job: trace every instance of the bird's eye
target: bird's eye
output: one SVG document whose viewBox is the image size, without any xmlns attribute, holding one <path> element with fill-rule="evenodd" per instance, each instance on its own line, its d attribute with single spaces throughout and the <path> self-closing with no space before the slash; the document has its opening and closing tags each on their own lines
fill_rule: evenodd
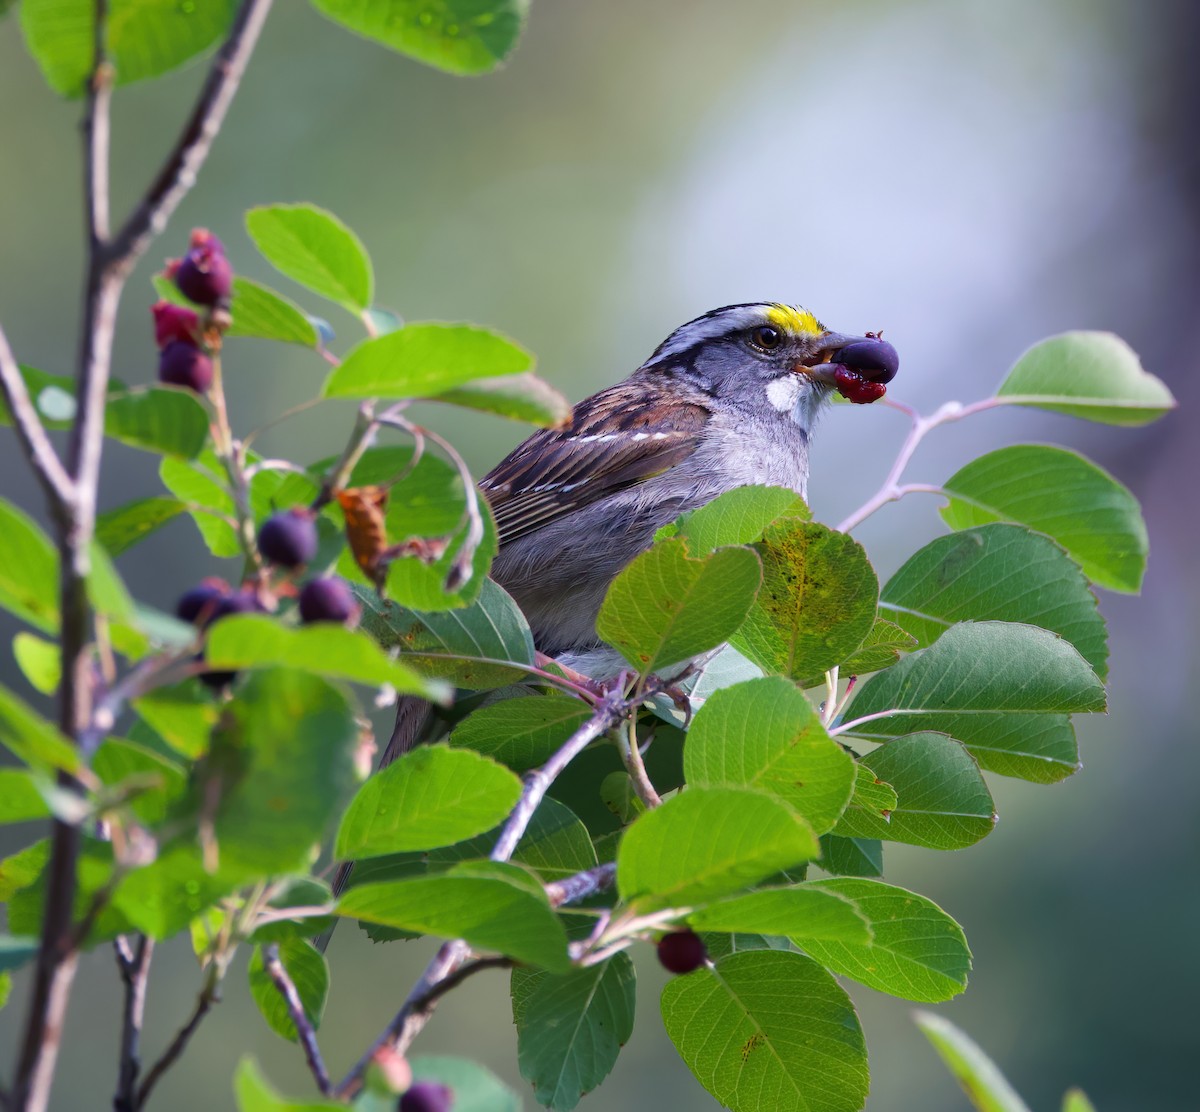
<svg viewBox="0 0 1200 1112">
<path fill-rule="evenodd" d="M 783 335 L 781 331 L 771 326 L 761 326 L 753 330 L 751 334 L 751 341 L 754 346 L 764 351 L 773 351 L 779 348 L 783 341 Z"/>
</svg>

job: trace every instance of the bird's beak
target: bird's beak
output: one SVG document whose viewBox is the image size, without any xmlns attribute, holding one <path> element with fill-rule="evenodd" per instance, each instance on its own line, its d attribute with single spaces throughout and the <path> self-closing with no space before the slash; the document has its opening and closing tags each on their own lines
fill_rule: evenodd
<svg viewBox="0 0 1200 1112">
<path fill-rule="evenodd" d="M 821 338 L 813 353 L 795 368 L 797 372 L 806 374 L 816 381 L 829 385 L 835 385 L 838 366 L 850 366 L 860 378 L 873 382 L 887 383 L 894 376 L 897 363 L 894 348 L 873 335 L 850 335 L 827 331 Z M 853 346 L 853 351 L 846 351 L 846 358 L 840 358 L 842 351 Z"/>
</svg>

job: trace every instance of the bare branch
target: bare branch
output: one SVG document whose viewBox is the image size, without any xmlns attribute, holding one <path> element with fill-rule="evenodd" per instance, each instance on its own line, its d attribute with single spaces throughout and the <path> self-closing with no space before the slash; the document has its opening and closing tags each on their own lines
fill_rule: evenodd
<svg viewBox="0 0 1200 1112">
<path fill-rule="evenodd" d="M 146 936 L 140 934 L 131 950 L 125 938 L 118 938 L 114 944 L 119 971 L 125 988 L 118 1082 L 113 1102 L 114 1112 L 137 1112 L 136 1095 L 136 1084 L 140 1068 L 140 1042 L 149 969 L 153 953 L 154 941 Z"/>
<path fill-rule="evenodd" d="M 331 1081 L 321 1056 L 314 1028 L 306 1013 L 298 992 L 282 963 L 277 943 L 271 943 L 264 948 L 263 953 L 265 969 L 285 1002 L 289 1014 L 304 1052 L 307 1063 L 321 1094 L 327 1096 L 331 1093 Z"/>
<path fill-rule="evenodd" d="M 312 508 L 315 512 L 332 500 L 338 490 L 345 487 L 355 466 L 370 445 L 378 426 L 375 418 L 374 401 L 364 401 L 359 408 L 355 426 L 345 449 L 323 480 L 319 494 L 312 504 Z"/>
<path fill-rule="evenodd" d="M 109 257 L 127 273 L 146 250 L 152 240 L 164 230 L 168 220 L 193 185 L 220 129 L 272 5 L 272 0 L 243 0 L 224 44 L 214 59 L 192 112 L 172 150 L 142 200 L 113 239 Z"/>
<path fill-rule="evenodd" d="M 615 863 L 606 863 L 545 886 L 546 894 L 551 904 L 556 907 L 575 902 L 608 889 L 615 882 L 616 870 Z"/>
<path fill-rule="evenodd" d="M 73 484 L 49 438 L 29 395 L 24 379 L 2 328 L 0 328 L 0 391 L 10 414 L 24 453 L 44 490 L 53 516 L 61 521 L 68 512 L 67 508 L 74 499 Z"/>
<path fill-rule="evenodd" d="M 163 1075 L 180 1057 L 200 1024 L 218 998 L 219 978 L 214 970 L 210 970 L 190 1017 L 176 1034 L 164 1052 L 151 1068 L 137 1091 L 134 1109 L 143 1108 L 153 1090 Z"/>
</svg>

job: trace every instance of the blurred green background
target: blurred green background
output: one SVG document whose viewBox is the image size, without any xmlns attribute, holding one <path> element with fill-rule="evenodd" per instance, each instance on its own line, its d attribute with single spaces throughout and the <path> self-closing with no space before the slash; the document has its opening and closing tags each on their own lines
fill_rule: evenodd
<svg viewBox="0 0 1200 1112">
<path fill-rule="evenodd" d="M 1200 909 L 1197 727 L 1189 696 L 1197 671 L 1196 374 L 1200 348 L 1200 81 L 1190 52 L 1200 34 L 1200 7 L 1191 0 L 885 0 L 872 3 L 627 0 L 535 4 L 526 38 L 503 73 L 469 82 L 437 74 L 345 33 L 294 0 L 277 4 L 232 113 L 195 190 L 129 286 L 121 313 L 115 373 L 131 383 L 153 378 L 149 274 L 201 224 L 219 232 L 241 272 L 280 287 L 331 319 L 341 343 L 356 337 L 356 323 L 292 289 L 254 255 L 241 216 L 254 203 L 309 200 L 335 211 L 364 239 L 376 263 L 379 302 L 412 319 L 467 319 L 502 329 L 538 353 L 541 373 L 574 399 L 626 375 L 677 324 L 715 305 L 758 298 L 803 302 L 837 330 L 884 329 L 904 358 L 892 395 L 924 408 L 985 395 L 1024 347 L 1052 332 L 1081 326 L 1119 331 L 1180 397 L 1181 411 L 1146 431 L 1111 429 L 1029 412 L 994 413 L 934 434 L 909 474 L 936 483 L 976 453 L 1016 440 L 1054 440 L 1084 450 L 1131 486 L 1144 502 L 1154 551 L 1142 598 L 1103 597 L 1113 648 L 1111 714 L 1080 723 L 1084 770 L 1054 789 L 993 779 L 1001 821 L 987 841 L 965 853 L 889 849 L 888 879 L 929 894 L 965 925 L 977 966 L 966 995 L 942 1009 L 994 1055 L 1035 1109 L 1053 1109 L 1068 1082 L 1083 1085 L 1102 1112 L 1194 1109 L 1200 967 L 1192 934 Z M 72 368 L 80 287 L 79 106 L 51 95 L 27 56 L 12 14 L 0 27 L 0 317 L 21 360 L 55 373 Z M 180 1112 L 229 1107 L 233 1063 L 251 1051 L 281 1088 L 310 1092 L 300 1053 L 265 1029 L 236 967 L 225 996 L 155 1100 Z M 320 1038 L 338 1074 L 386 1022 L 429 953 L 423 944 L 374 946 L 346 927 L 333 944 L 334 983 Z M 966 1102 L 911 1023 L 906 1004 L 855 986 L 873 1064 L 872 1111 L 963 1109 Z M 816 446 L 812 491 L 817 517 L 834 522 L 874 491 L 905 431 L 902 417 L 884 408 L 840 407 L 826 419 Z M 659 972 L 646 948 L 636 1031 L 610 1080 L 582 1107 L 674 1112 L 716 1107 L 674 1055 L 657 1016 Z M 118 1037 L 118 978 L 105 949 L 86 959 L 71 1008 L 56 1109 L 108 1106 Z M 167 148 L 204 71 L 196 67 L 115 96 L 114 198 L 122 213 Z M 517 1072 L 505 980 L 496 974 L 448 997 L 417 1049 L 474 1055 L 529 1095 Z M 226 363 L 235 425 L 243 432 L 316 390 L 326 366 L 310 355 L 244 339 L 232 344 Z M 120 563 L 138 594 L 163 607 L 212 567 L 189 521 L 177 521 Z M 160 948 L 148 1002 L 146 1053 L 154 1056 L 188 1012 L 200 979 L 185 940 Z M 876 515 L 860 532 L 883 576 L 939 529 L 934 500 L 919 495 Z M 258 446 L 306 462 L 339 448 L 352 415 L 331 405 L 272 430 Z M 482 473 L 527 431 L 495 419 L 434 409 L 428 414 Z M 107 458 L 102 508 L 158 490 L 150 458 L 115 446 Z M 10 436 L 0 437 L 0 489 L 36 513 L 42 508 Z M 0 1022 L 4 1061 L 10 1060 L 23 1003 L 23 978 Z M 0 849 L 17 849 L 33 831 L 7 828 Z M 5 649 L 2 679 L 23 686 Z M 17 627 L 0 618 L 5 645 Z"/>
</svg>

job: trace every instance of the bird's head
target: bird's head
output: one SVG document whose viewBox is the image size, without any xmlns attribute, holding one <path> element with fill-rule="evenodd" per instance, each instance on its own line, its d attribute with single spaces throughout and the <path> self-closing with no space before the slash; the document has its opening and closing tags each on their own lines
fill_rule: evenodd
<svg viewBox="0 0 1200 1112">
<path fill-rule="evenodd" d="M 785 413 L 803 427 L 810 428 L 822 403 L 837 389 L 851 401 L 862 403 L 879 399 L 899 367 L 895 349 L 875 334 L 849 335 L 830 331 L 808 310 L 780 303 L 764 302 L 732 305 L 710 311 L 675 330 L 644 364 L 645 372 L 675 374 L 733 406 Z"/>
</svg>

